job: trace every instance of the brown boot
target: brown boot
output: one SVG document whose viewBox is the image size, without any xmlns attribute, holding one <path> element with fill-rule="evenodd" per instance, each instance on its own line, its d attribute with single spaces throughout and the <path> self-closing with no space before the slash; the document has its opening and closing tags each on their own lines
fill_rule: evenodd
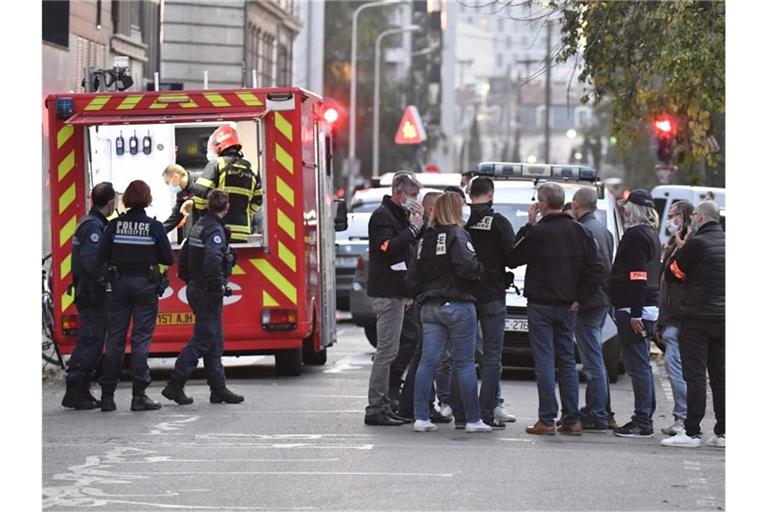
<svg viewBox="0 0 768 512">
<path fill-rule="evenodd" d="M 529 434 L 538 435 L 555 435 L 555 427 L 546 425 L 540 419 L 535 425 L 527 427 L 525 431 Z"/>
<path fill-rule="evenodd" d="M 560 434 L 565 435 L 579 436 L 582 435 L 582 427 L 581 422 L 577 421 L 578 422 L 568 423 L 564 424 L 557 428 L 557 432 Z"/>
<path fill-rule="evenodd" d="M 619 428 L 618 424 L 616 422 L 615 417 L 613 412 L 612 412 L 610 413 L 609 414 L 608 423 L 608 427 L 610 430 L 614 430 Z"/>
</svg>

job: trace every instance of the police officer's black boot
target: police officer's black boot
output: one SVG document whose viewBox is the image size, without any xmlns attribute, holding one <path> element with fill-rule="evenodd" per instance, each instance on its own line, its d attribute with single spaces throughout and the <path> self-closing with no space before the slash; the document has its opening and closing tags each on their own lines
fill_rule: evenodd
<svg viewBox="0 0 768 512">
<path fill-rule="evenodd" d="M 234 393 L 225 387 L 218 389 L 211 389 L 210 400 L 211 403 L 228 403 L 232 404 L 239 403 L 243 402 L 244 398 L 243 396 Z"/>
<path fill-rule="evenodd" d="M 185 394 L 183 388 L 183 384 L 172 378 L 171 378 L 165 388 L 161 392 L 162 395 L 168 399 L 174 401 L 180 405 L 188 405 L 193 403 L 193 399 Z"/>
<path fill-rule="evenodd" d="M 91 379 L 88 377 L 84 377 L 79 382 L 80 386 L 80 390 L 81 396 L 85 399 L 90 401 L 94 404 L 93 408 L 97 408 L 101 407 L 101 401 L 94 396 L 91 391 Z"/>
<path fill-rule="evenodd" d="M 153 400 L 146 396 L 145 391 L 147 384 L 134 381 L 133 386 L 133 396 L 131 404 L 131 411 L 152 410 L 156 410 L 161 408 L 161 404 L 158 402 Z"/>
<path fill-rule="evenodd" d="M 116 385 L 108 385 L 102 384 L 101 407 L 101 412 L 110 412 L 116 410 L 116 405 L 114 399 L 114 394 Z"/>
<path fill-rule="evenodd" d="M 96 407 L 95 403 L 82 394 L 82 390 L 80 381 L 75 379 L 66 379 L 66 391 L 62 401 L 62 406 L 79 410 L 89 410 Z"/>
</svg>

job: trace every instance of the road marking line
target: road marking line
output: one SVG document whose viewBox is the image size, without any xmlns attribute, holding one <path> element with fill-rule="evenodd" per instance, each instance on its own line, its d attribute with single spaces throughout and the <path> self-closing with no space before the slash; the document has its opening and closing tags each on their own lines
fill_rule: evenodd
<svg viewBox="0 0 768 512">
<path fill-rule="evenodd" d="M 451 478 L 455 475 L 452 473 L 410 473 L 388 472 L 323 472 L 301 471 L 266 471 L 262 472 L 256 471 L 234 471 L 232 472 L 225 471 L 221 472 L 158 472 L 138 473 L 138 475 L 145 476 L 170 475 L 186 476 L 193 475 L 257 475 L 268 476 L 272 475 L 279 476 L 306 476 L 310 475 L 333 476 L 390 476 L 413 477 L 426 477 Z"/>
<path fill-rule="evenodd" d="M 185 463 L 196 462 L 246 462 L 333 462 L 340 461 L 340 458 L 309 458 L 287 459 L 278 458 L 244 459 L 231 458 L 225 459 L 175 459 L 169 456 L 160 456 L 156 457 L 148 457 L 144 460 L 132 461 L 125 461 L 126 464 L 168 463 L 181 462 Z"/>
</svg>

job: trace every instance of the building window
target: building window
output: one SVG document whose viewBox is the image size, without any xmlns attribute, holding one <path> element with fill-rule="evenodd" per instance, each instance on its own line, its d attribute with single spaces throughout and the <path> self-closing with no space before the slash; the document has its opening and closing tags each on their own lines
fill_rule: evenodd
<svg viewBox="0 0 768 512">
<path fill-rule="evenodd" d="M 506 46 L 508 50 L 512 49 L 512 43 L 513 45 L 512 37 L 508 35 L 507 37 L 506 35 Z"/>
<path fill-rule="evenodd" d="M 259 42 L 259 83 L 260 87 L 270 87 L 273 85 L 274 75 L 274 63 L 275 41 L 274 36 L 262 32 L 261 38 Z"/>
<path fill-rule="evenodd" d="M 496 66 L 498 67 L 502 67 L 503 65 L 503 55 L 501 54 L 497 54 L 496 57 Z"/>
<path fill-rule="evenodd" d="M 277 86 L 291 86 L 291 59 L 289 49 L 286 45 L 280 44 L 278 47 L 278 62 Z"/>
<path fill-rule="evenodd" d="M 84 76 L 84 69 L 87 67 L 93 67 L 99 69 L 106 68 L 106 46 L 102 44 L 77 36 L 76 60 L 75 64 L 76 68 L 75 73 L 77 87 L 81 87 Z"/>
<path fill-rule="evenodd" d="M 505 27 L 504 26 L 504 22 L 505 22 L 504 18 L 499 18 L 497 21 L 497 28 L 499 32 L 503 32 Z"/>
<path fill-rule="evenodd" d="M 44 1 L 42 4 L 42 40 L 67 48 L 69 47 L 69 23 L 70 1 Z"/>
</svg>

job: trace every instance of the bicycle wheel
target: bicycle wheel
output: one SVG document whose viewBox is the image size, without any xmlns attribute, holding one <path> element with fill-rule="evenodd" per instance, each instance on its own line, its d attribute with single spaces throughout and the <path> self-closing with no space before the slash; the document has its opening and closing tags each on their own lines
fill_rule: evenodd
<svg viewBox="0 0 768 512">
<path fill-rule="evenodd" d="M 45 292 L 43 295 L 42 314 L 42 358 L 46 363 L 44 367 L 48 364 L 54 364 L 64 369 L 65 365 L 57 345 L 53 338 L 53 310 L 51 298 L 49 293 Z"/>
</svg>

